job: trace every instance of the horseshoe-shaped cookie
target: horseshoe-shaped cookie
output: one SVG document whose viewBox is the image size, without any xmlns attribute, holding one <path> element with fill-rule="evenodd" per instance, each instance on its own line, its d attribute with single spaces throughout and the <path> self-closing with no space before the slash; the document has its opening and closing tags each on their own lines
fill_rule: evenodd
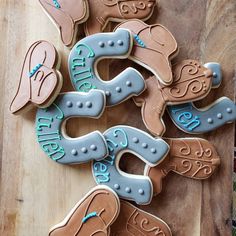
<svg viewBox="0 0 236 236">
<path fill-rule="evenodd" d="M 99 131 L 95 131 L 83 136 L 73 139 L 68 137 L 65 132 L 66 120 L 72 117 L 82 117 L 99 118 L 104 111 L 105 103 L 105 96 L 103 92 L 98 90 L 93 90 L 88 93 L 72 92 L 61 94 L 58 97 L 51 106 L 45 109 L 38 109 L 36 116 L 36 129 L 37 141 L 44 152 L 53 160 L 63 164 L 77 164 L 87 162 L 93 160 L 100 160 L 106 157 L 108 153 L 107 145 L 104 136 Z"/>
<path fill-rule="evenodd" d="M 141 111 L 143 120 L 148 130 L 155 136 L 161 136 L 165 131 L 165 126 L 162 117 L 166 107 L 166 105 L 182 104 L 191 101 L 199 100 L 206 96 L 210 91 L 212 83 L 212 71 L 200 65 L 197 61 L 191 60 L 185 60 L 173 67 L 174 77 L 173 83 L 169 86 L 162 86 L 159 82 L 155 77 L 151 77 L 146 80 L 147 89 L 144 93 L 137 97 L 133 98 L 136 104 L 142 107 Z"/>
<path fill-rule="evenodd" d="M 170 151 L 164 161 L 158 165 L 153 168 L 148 166 L 146 166 L 144 174 L 151 178 L 153 185 L 153 189 L 154 195 L 159 194 L 162 190 L 162 184 L 164 177 L 166 177 L 168 173 L 172 171 L 178 174 L 189 178 L 202 180 L 209 178 L 213 174 L 220 163 L 220 159 L 216 150 L 214 146 L 206 140 L 199 138 L 184 138 L 180 139 L 164 139 L 170 146 Z"/>
<path fill-rule="evenodd" d="M 132 96 L 136 96 L 143 92 L 145 88 L 145 83 L 141 74 L 136 70 L 132 68 L 128 68 L 110 81 L 103 81 L 99 76 L 97 72 L 97 63 L 104 58 L 126 58 L 129 54 L 132 47 L 132 38 L 129 30 L 119 29 L 115 32 L 111 33 L 101 33 L 86 37 L 77 43 L 72 50 L 69 57 L 69 69 L 71 81 L 76 90 L 82 92 L 87 92 L 93 89 L 103 90 L 105 92 L 107 99 L 107 105 L 110 106 L 118 104 Z"/>
<path fill-rule="evenodd" d="M 88 19 L 89 13 L 89 8 L 87 0 L 39 0 L 40 3 L 43 8 L 48 16 L 49 16 L 56 25 L 58 29 L 60 32 L 61 39 L 64 45 L 68 46 L 69 47 L 73 46 L 73 45 L 75 41 L 78 28 L 77 25 L 82 23 L 86 21 Z"/>
<path fill-rule="evenodd" d="M 121 28 L 127 29 L 131 31 L 134 41 L 134 45 L 130 54 L 129 58 L 135 62 L 143 66 L 147 69 L 151 71 L 160 82 L 165 85 L 170 85 L 173 81 L 171 62 L 169 61 L 178 54 L 178 48 L 177 43 L 175 39 L 171 33 L 163 26 L 159 24 L 152 25 L 148 25 L 140 20 L 135 19 L 124 22 L 118 25 L 118 29 Z"/>
<path fill-rule="evenodd" d="M 116 219 L 120 211 L 120 201 L 116 193 L 111 189 L 105 186 L 97 186 L 90 191 L 83 199 L 79 201 L 62 222 L 54 226 L 49 232 L 49 236 L 89 236 L 87 235 L 96 236 L 110 236 L 110 226 Z"/>
<path fill-rule="evenodd" d="M 59 67 L 58 62 L 58 55 L 56 50 L 54 46 L 48 42 L 41 40 L 31 45 L 26 54 L 24 61 L 19 84 L 17 92 L 10 106 L 10 111 L 14 114 L 19 114 L 29 109 L 33 106 L 46 107 L 50 105 L 56 97 L 60 91 L 63 83 L 61 73 L 55 68 Z"/>
<path fill-rule="evenodd" d="M 93 166 L 92 164 L 93 175 L 97 184 L 105 184 L 114 190 L 122 198 L 134 201 L 138 204 L 148 204 L 152 198 L 152 184 L 149 177 L 136 175 L 132 175 L 125 173 L 119 169 L 119 162 L 123 154 L 129 152 L 135 155 L 149 166 L 154 166 L 161 162 L 165 157 L 169 150 L 169 146 L 161 139 L 156 139 L 144 132 L 135 128 L 127 126 L 115 126 L 104 132 L 104 136 L 108 145 L 109 155 L 104 159 L 100 161 L 94 161 Z"/>
<path fill-rule="evenodd" d="M 221 97 L 211 104 L 203 108 L 197 108 L 193 103 L 189 103 L 173 106 L 168 106 L 168 112 L 172 120 L 178 128 L 188 133 L 195 134 L 209 132 L 227 123 L 233 123 L 236 119 L 236 104 L 230 99 L 226 97 Z M 221 69 L 219 63 L 208 63 L 203 65 L 213 71 L 213 75 L 212 88 L 217 88 L 220 86 L 222 79 Z"/>
<path fill-rule="evenodd" d="M 124 20 L 130 19 L 134 19 L 134 18 L 142 20 L 146 20 L 150 18 L 156 5 L 156 0 L 121 0 L 123 1 L 117 0 L 97 0 L 99 1 L 92 0 L 88 0 L 89 4 L 90 12 L 90 16 L 85 25 L 85 34 L 90 35 L 101 32 L 104 30 L 109 21 L 113 21 L 120 22 Z"/>
</svg>

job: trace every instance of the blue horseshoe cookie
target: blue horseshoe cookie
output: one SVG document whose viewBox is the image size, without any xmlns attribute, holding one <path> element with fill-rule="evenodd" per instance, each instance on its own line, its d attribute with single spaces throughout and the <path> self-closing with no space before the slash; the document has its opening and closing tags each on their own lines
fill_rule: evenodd
<svg viewBox="0 0 236 236">
<path fill-rule="evenodd" d="M 104 159 L 100 161 L 94 161 L 92 167 L 94 179 L 99 184 L 104 184 L 111 188 L 122 198 L 134 201 L 138 204 L 147 204 L 152 200 L 153 190 L 152 183 L 149 177 L 145 176 L 127 174 L 119 169 L 119 163 L 121 156 L 125 153 L 132 153 L 144 162 L 149 166 L 155 166 L 163 161 L 169 150 L 168 144 L 160 138 L 154 138 L 145 132 L 135 128 L 127 126 L 115 126 L 104 132 L 104 136 L 108 145 L 109 155 Z"/>
<path fill-rule="evenodd" d="M 66 136 L 65 129 L 66 121 L 71 117 L 80 117 L 99 118 L 104 110 L 106 102 L 104 92 L 99 90 L 93 90 L 88 93 L 72 92 L 61 94 L 58 97 L 50 107 L 43 109 L 38 109 L 36 116 L 36 129 L 37 141 L 44 152 L 53 160 L 62 164 L 77 164 L 87 162 L 91 160 L 100 160 L 106 157 L 108 153 L 107 145 L 104 136 L 99 131 L 95 131 L 83 136 L 76 138 L 70 138 Z"/>
<path fill-rule="evenodd" d="M 182 130 L 187 133 L 194 134 L 204 133 L 209 132 L 222 126 L 227 123 L 235 122 L 236 118 L 236 104 L 230 99 L 226 97 L 221 97 L 213 103 L 206 107 L 202 108 L 196 108 L 193 103 L 189 103 L 178 105 L 172 106 L 168 106 L 168 112 L 172 120 L 178 128 Z M 203 66 L 210 69 L 213 71 L 213 75 L 212 88 L 217 88 L 220 86 L 222 79 L 222 74 L 220 65 L 217 63 L 211 62 L 213 63 L 207 63 Z"/>
<path fill-rule="evenodd" d="M 69 56 L 69 70 L 71 82 L 76 90 L 82 92 L 87 92 L 93 89 L 98 89 L 105 92 L 106 96 L 107 105 L 110 106 L 118 104 L 132 96 L 137 96 L 145 90 L 145 83 L 141 74 L 136 70 L 129 67 L 110 81 L 103 81 L 100 77 L 97 71 L 97 65 L 99 61 L 104 58 L 127 58 L 129 55 L 133 45 L 131 33 L 127 30 L 119 29 L 111 33 L 99 33 L 86 37 L 78 42 L 73 48 Z"/>
</svg>

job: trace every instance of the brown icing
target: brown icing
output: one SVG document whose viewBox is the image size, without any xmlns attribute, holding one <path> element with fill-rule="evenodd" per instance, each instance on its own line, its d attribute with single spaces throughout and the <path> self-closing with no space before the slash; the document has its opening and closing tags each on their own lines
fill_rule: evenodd
<svg viewBox="0 0 236 236">
<path fill-rule="evenodd" d="M 119 213 L 119 209 L 120 205 L 117 195 L 112 191 L 107 188 L 101 186 L 95 188 L 76 205 L 63 222 L 57 225 L 49 232 L 49 236 L 103 236 L 108 236 L 110 231 L 109 227 L 113 222 L 116 218 Z M 97 215 L 86 219 L 88 220 L 83 221 L 84 218 L 95 211 Z"/>
<path fill-rule="evenodd" d="M 87 0 L 57 0 L 58 3 L 60 7 L 56 7 L 56 6 L 53 1 L 54 0 L 39 0 L 39 1 L 45 10 L 56 24 L 60 32 L 62 42 L 67 46 L 73 46 L 73 44 L 76 34 L 77 30 L 76 26 L 86 21 L 89 15 L 88 6 Z"/>
<path fill-rule="evenodd" d="M 154 8 L 156 4 L 156 0 L 95 0 L 88 0 L 89 4 L 89 8 L 90 16 L 88 20 L 85 24 L 85 31 L 86 35 L 89 35 L 103 31 L 109 21 L 119 21 L 136 18 L 138 19 L 147 20 L 152 15 Z"/>
<path fill-rule="evenodd" d="M 59 92 L 62 85 L 62 81 L 59 72 L 54 68 L 56 67 L 58 58 L 56 50 L 53 45 L 45 41 L 37 41 L 30 47 L 25 57 L 21 74 L 20 79 L 19 86 L 16 94 L 10 106 L 10 111 L 14 114 L 24 110 L 31 105 L 35 105 L 40 107 L 44 107 L 52 102 L 54 98 Z M 36 69 L 39 64 L 41 65 L 40 68 Z M 35 70 L 34 74 L 30 76 L 30 74 Z"/>
<path fill-rule="evenodd" d="M 118 27 L 121 28 L 125 28 L 131 31 L 135 40 L 136 36 L 139 39 L 134 41 L 134 45 L 132 51 L 130 55 L 130 59 L 142 65 L 154 73 L 161 83 L 165 85 L 169 85 L 173 82 L 173 78 L 172 73 L 170 60 L 177 54 L 178 50 L 177 42 L 171 33 L 163 26 L 158 24 L 152 25 L 148 25 L 143 22 L 139 20 L 131 20 L 120 24 Z M 142 41 L 142 43 L 139 43 L 138 40 Z"/>
<path fill-rule="evenodd" d="M 172 235 L 170 230 L 167 224 L 159 218 L 141 210 L 137 208 L 129 203 L 125 201 L 121 200 L 121 204 L 119 217 L 117 219 L 111 227 L 111 236 L 170 236 Z"/>
<path fill-rule="evenodd" d="M 151 178 L 153 185 L 153 191 L 155 195 L 160 193 L 162 189 L 162 181 L 165 176 L 171 171 L 183 176 L 194 179 L 207 179 L 213 174 L 220 163 L 220 159 L 216 150 L 213 145 L 206 140 L 198 138 L 187 138 L 183 139 L 168 139 L 164 140 L 170 145 L 170 152 L 162 163 L 152 168 L 147 167 L 145 174 Z"/>
<path fill-rule="evenodd" d="M 161 85 L 159 81 L 154 76 L 147 79 L 146 84 L 147 88 L 145 92 L 140 95 L 140 96 L 133 98 L 137 105 L 142 107 L 142 112 L 141 110 L 143 120 L 147 128 L 153 135 L 158 136 L 162 135 L 165 131 L 165 127 L 162 118 L 166 105 L 180 104 L 201 99 L 206 96 L 209 92 L 211 88 L 212 82 L 212 71 L 200 65 L 197 61 L 191 60 L 184 60 L 173 67 L 173 83 L 169 86 L 165 86 Z"/>
</svg>

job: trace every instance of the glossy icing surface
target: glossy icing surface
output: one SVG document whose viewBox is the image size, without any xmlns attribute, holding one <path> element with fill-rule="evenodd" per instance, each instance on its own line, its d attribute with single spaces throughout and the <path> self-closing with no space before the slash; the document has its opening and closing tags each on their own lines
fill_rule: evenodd
<svg viewBox="0 0 236 236">
<path fill-rule="evenodd" d="M 155 77 L 151 77 L 146 80 L 147 90 L 139 96 L 133 98 L 136 104 L 142 107 L 141 112 L 143 120 L 147 128 L 153 135 L 157 136 L 162 135 L 165 131 L 165 126 L 162 117 L 166 107 L 166 105 L 175 104 L 182 104 L 190 101 L 202 99 L 204 97 L 208 94 L 211 88 L 212 80 L 212 71 L 200 65 L 197 61 L 191 60 L 185 60 L 178 64 L 173 67 L 174 79 L 173 83 L 169 86 L 161 86 L 159 82 Z"/>
<path fill-rule="evenodd" d="M 119 1 L 121 0 L 100 0 L 96 1 L 92 0 L 88 0 L 89 4 L 90 12 L 90 16 L 88 20 L 85 24 L 85 31 L 86 35 L 91 35 L 100 32 L 104 30 L 109 21 L 123 21 L 123 20 L 136 18 L 137 19 L 147 20 L 151 16 L 156 5 L 156 0 L 125 0 Z"/>
<path fill-rule="evenodd" d="M 93 89 L 99 89 L 105 92 L 107 99 L 107 105 L 109 106 L 118 104 L 132 96 L 136 96 L 143 92 L 145 88 L 144 80 L 141 74 L 133 68 L 128 68 L 114 78 L 110 81 L 103 81 L 99 76 L 96 68 L 98 61 L 104 58 L 112 58 L 116 57 L 121 58 L 125 58 L 129 53 L 132 46 L 130 32 L 126 30 L 118 30 L 113 33 L 101 33 L 86 37 L 77 43 L 72 50 L 69 57 L 69 69 L 71 81 L 76 90 L 82 92 L 87 92 Z"/>
<path fill-rule="evenodd" d="M 145 170 L 145 174 L 151 178 L 153 185 L 153 191 L 155 195 L 160 193 L 162 189 L 163 178 L 166 177 L 168 173 L 172 171 L 178 174 L 189 178 L 196 179 L 204 179 L 208 178 L 213 174 L 220 163 L 220 159 L 218 154 L 215 148 L 211 143 L 206 140 L 199 138 L 185 138 L 181 139 L 164 139 L 170 146 L 170 151 L 164 161 L 157 166 L 152 168 L 153 167 L 146 166 Z"/>
<path fill-rule="evenodd" d="M 119 217 L 117 219 L 111 227 L 111 236 L 171 236 L 172 234 L 170 229 L 166 223 L 164 221 L 157 217 L 142 210 L 137 208 L 129 203 L 125 201 L 121 200 L 121 204 Z"/>
<path fill-rule="evenodd" d="M 57 26 L 60 32 L 61 39 L 63 43 L 67 46 L 72 46 L 75 38 L 77 30 L 76 25 L 85 22 L 88 18 L 89 13 L 88 4 L 87 0 L 39 0 L 40 3 L 43 8 Z"/>
<path fill-rule="evenodd" d="M 171 65 L 170 60 L 177 54 L 178 50 L 177 42 L 173 36 L 163 25 L 157 24 L 153 25 L 149 25 L 139 20 L 131 20 L 120 24 L 117 28 L 124 28 L 130 30 L 134 39 L 134 45 L 131 53 L 129 57 L 132 60 L 143 66 L 149 70 L 158 78 L 161 83 L 165 85 L 169 85 L 173 82 L 173 78 Z"/>
<path fill-rule="evenodd" d="M 32 44 L 28 50 L 24 60 L 23 67 L 21 73 L 20 80 L 17 92 L 10 106 L 10 111 L 15 114 L 16 114 L 33 105 L 36 106 L 43 107 L 51 104 L 55 97 L 60 91 L 62 85 L 62 81 L 60 77 L 60 73 L 56 69 L 57 61 L 58 57 L 57 52 L 54 46 L 50 43 L 46 41 L 41 40 Z"/>
<path fill-rule="evenodd" d="M 49 236 L 89 236 L 100 235 L 109 236 L 109 228 L 118 215 L 119 214 L 120 206 L 119 198 L 117 196 L 114 192 L 106 187 L 100 186 L 102 187 L 96 187 L 93 189 L 79 202 L 76 205 L 62 222 L 52 228 L 49 233 Z"/>
<path fill-rule="evenodd" d="M 131 152 L 148 165 L 150 166 L 154 166 L 163 161 L 170 147 L 161 139 L 155 139 L 147 133 L 132 127 L 126 126 L 116 126 L 107 130 L 104 134 L 108 147 L 109 155 L 103 160 L 94 162 L 92 167 L 95 180 L 98 184 L 104 184 L 116 191 L 119 197 L 134 201 L 139 204 L 148 204 L 152 198 L 152 185 L 148 177 L 137 175 L 130 175 L 124 172 L 119 169 L 119 161 L 123 153 Z"/>
<path fill-rule="evenodd" d="M 69 138 L 64 132 L 66 125 L 65 121 L 71 117 L 83 117 L 98 118 L 103 112 L 105 105 L 105 96 L 103 92 L 98 90 L 93 90 L 88 93 L 70 92 L 64 94 L 60 94 L 51 106 L 45 109 L 38 109 L 36 116 L 36 134 L 38 143 L 47 156 L 53 160 L 63 164 L 77 164 L 90 161 L 91 160 L 100 160 L 107 156 L 108 152 L 106 142 L 103 136 L 99 131 L 95 131 L 83 136 L 76 138 Z"/>
</svg>

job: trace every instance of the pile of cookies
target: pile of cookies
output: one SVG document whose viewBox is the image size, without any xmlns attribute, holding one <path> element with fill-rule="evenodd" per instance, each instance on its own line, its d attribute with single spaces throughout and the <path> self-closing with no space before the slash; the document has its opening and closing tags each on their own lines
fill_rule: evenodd
<svg viewBox="0 0 236 236">
<path fill-rule="evenodd" d="M 49 42 L 41 40 L 32 44 L 26 54 L 22 68 L 18 90 L 10 106 L 10 111 L 14 114 L 20 114 L 34 106 L 38 107 L 35 122 L 36 137 L 40 147 L 49 158 L 61 164 L 76 164 L 91 162 L 91 171 L 98 186 L 94 188 L 76 205 L 62 222 L 51 229 L 48 235 L 55 236 L 124 235 L 171 235 L 171 230 L 163 220 L 139 209 L 126 200 L 132 201 L 140 205 L 149 204 L 154 196 L 161 192 L 163 179 L 171 171 L 189 178 L 202 180 L 210 177 L 220 164 L 220 158 L 214 146 L 206 140 L 199 138 L 163 138 L 166 128 L 163 115 L 166 110 L 177 127 L 184 132 L 191 134 L 205 133 L 236 120 L 236 104 L 227 97 L 220 98 L 205 108 L 198 109 L 193 102 L 204 98 L 215 88 L 220 86 L 222 79 L 221 68 L 218 63 L 207 63 L 203 65 L 194 59 L 187 59 L 172 66 L 171 60 L 177 56 L 179 50 L 176 40 L 169 30 L 160 24 L 150 25 L 143 23 L 155 12 L 156 0 L 69 0 L 38 0 L 43 8 L 59 29 L 62 43 L 71 49 L 68 61 L 68 68 L 72 85 L 76 91 L 60 93 L 63 81 L 60 71 L 59 55 L 55 47 Z M 98 130 L 77 138 L 69 138 L 66 132 L 66 121 L 72 117 L 100 118 L 107 106 L 114 106 L 125 101 L 131 97 L 135 104 L 141 107 L 141 115 L 144 123 L 150 134 L 134 127 L 123 125 L 112 127 L 102 133 Z M 109 81 L 104 81 L 100 76 L 97 68 L 98 62 L 105 58 L 129 59 L 151 72 L 152 77 L 146 78 L 136 69 L 129 67 Z M 146 164 L 143 175 L 131 175 L 121 170 L 119 165 L 121 158 L 126 153 L 132 153 Z M 110 28 L 109 21 L 120 21 L 119 25 L 111 32 L 102 33 L 106 28 Z M 87 35 L 75 44 L 76 36 L 81 33 Z"/>
</svg>

